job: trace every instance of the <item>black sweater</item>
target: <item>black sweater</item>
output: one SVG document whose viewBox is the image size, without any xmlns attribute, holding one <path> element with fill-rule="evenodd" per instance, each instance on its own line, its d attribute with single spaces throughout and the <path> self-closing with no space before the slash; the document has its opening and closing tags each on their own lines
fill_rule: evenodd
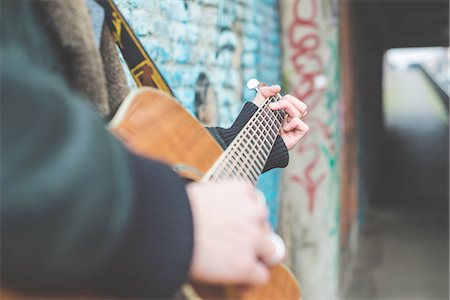
<svg viewBox="0 0 450 300">
<path fill-rule="evenodd" d="M 61 66 L 64 61 L 29 2 L 22 3 L 2 1 L 1 14 L 1 241 L 1 287 L 39 295 L 77 293 L 81 295 L 134 298 L 169 298 L 187 278 L 193 247 L 192 215 L 183 182 L 168 165 L 132 154 L 112 135 L 105 129 L 103 121 L 87 103 L 70 88 Z M 210 130 L 225 148 L 257 108 L 249 103 L 231 129 L 215 128 Z M 287 150 L 280 138 L 265 169 L 287 165 Z"/>
</svg>

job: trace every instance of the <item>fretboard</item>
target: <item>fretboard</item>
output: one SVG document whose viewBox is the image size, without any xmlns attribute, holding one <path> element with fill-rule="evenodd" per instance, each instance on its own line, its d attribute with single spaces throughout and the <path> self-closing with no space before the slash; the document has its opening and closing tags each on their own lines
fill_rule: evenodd
<svg viewBox="0 0 450 300">
<path fill-rule="evenodd" d="M 281 96 L 277 95 L 266 99 L 249 121 L 209 171 L 203 178 L 204 181 L 220 181 L 228 179 L 241 179 L 249 182 L 255 184 L 263 169 L 279 133 L 280 128 L 285 115 L 284 111 L 274 111 L 267 105 L 278 100 Z"/>
</svg>

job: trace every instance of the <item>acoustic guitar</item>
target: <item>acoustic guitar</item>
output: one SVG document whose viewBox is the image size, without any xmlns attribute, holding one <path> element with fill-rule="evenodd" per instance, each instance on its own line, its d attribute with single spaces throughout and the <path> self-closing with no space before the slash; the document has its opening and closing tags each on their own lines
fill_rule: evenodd
<svg viewBox="0 0 450 300">
<path fill-rule="evenodd" d="M 173 167 L 181 176 L 190 180 L 198 180 L 215 182 L 232 178 L 237 178 L 255 184 L 263 168 L 277 137 L 284 115 L 283 111 L 272 111 L 267 104 L 278 100 L 280 96 L 269 97 L 265 101 L 225 151 L 220 146 L 204 127 L 193 117 L 173 98 L 166 93 L 150 87 L 145 87 L 132 92 L 122 103 L 113 119 L 108 123 L 108 128 L 133 151 L 143 156 L 164 161 Z M 195 283 L 185 284 L 182 288 L 182 295 L 189 300 L 208 299 L 230 299 L 253 300 L 270 299 L 297 300 L 301 298 L 300 289 L 293 274 L 282 264 L 270 267 L 270 281 L 262 286 L 243 290 L 234 286 L 218 286 Z M 1 299 L 24 298 L 32 298 L 32 296 L 1 289 Z"/>
<path fill-rule="evenodd" d="M 204 127 L 194 118 L 173 98 L 167 94 L 149 87 L 145 87 L 133 92 L 126 98 L 109 124 L 108 128 L 130 148 L 139 154 L 150 158 L 162 160 L 172 166 L 181 176 L 191 180 L 215 182 L 227 179 L 236 178 L 255 184 L 264 167 L 266 161 L 278 135 L 280 127 L 285 115 L 284 111 L 272 111 L 267 104 L 280 100 L 280 95 L 267 98 L 233 141 L 224 151 Z M 230 286 L 215 286 L 200 284 L 194 284 L 184 285 L 182 290 L 185 297 L 189 299 L 242 299 L 249 300 L 272 299 L 297 300 L 301 298 L 300 289 L 293 274 L 284 265 L 280 264 L 270 267 L 270 279 L 268 283 L 260 287 L 244 290 Z M 259 82 L 254 79 L 249 81 L 248 88 L 256 88 Z"/>
</svg>

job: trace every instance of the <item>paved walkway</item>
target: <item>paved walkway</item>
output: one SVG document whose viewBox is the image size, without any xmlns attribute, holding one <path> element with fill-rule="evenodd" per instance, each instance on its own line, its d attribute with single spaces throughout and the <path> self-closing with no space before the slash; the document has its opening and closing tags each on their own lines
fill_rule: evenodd
<svg viewBox="0 0 450 300">
<path fill-rule="evenodd" d="M 449 240 L 448 229 L 449 177 L 448 173 L 449 159 L 448 117 L 434 91 L 418 70 L 410 69 L 401 71 L 393 70 L 386 75 L 385 88 L 385 115 L 386 135 L 383 147 L 383 162 L 376 204 L 368 209 L 366 223 L 361 233 L 359 257 L 357 259 L 353 282 L 351 286 L 349 299 L 449 299 Z"/>
</svg>

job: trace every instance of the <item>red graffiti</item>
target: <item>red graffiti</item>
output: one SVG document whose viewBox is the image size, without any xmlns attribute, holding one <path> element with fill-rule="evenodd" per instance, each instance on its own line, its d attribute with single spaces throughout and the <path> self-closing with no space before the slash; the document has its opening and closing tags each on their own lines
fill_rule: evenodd
<svg viewBox="0 0 450 300">
<path fill-rule="evenodd" d="M 315 108 L 322 102 L 325 90 L 324 88 L 316 91 L 319 91 L 310 97 L 306 99 L 300 99 L 308 105 L 308 111 L 313 112 L 314 112 Z"/>
<path fill-rule="evenodd" d="M 313 172 L 317 165 L 320 159 L 320 150 L 318 145 L 300 145 L 297 149 L 299 155 L 304 155 L 306 151 L 310 150 L 314 151 L 314 157 L 312 161 L 308 163 L 301 177 L 296 175 L 292 176 L 291 179 L 295 182 L 301 185 L 305 190 L 307 194 L 308 198 L 308 213 L 311 214 L 314 212 L 314 208 L 317 189 L 326 177 L 326 173 L 322 172 L 317 179 L 313 178 Z"/>
<path fill-rule="evenodd" d="M 315 21 L 317 14 L 317 9 L 316 0 L 296 0 L 293 5 L 294 19 L 293 25 L 292 23 L 289 30 L 289 39 L 290 43 L 292 41 L 291 36 L 292 38 L 291 32 L 296 28 L 293 28 L 299 25 L 302 26 L 311 26 L 315 28 L 317 28 L 317 23 L 316 25 Z M 310 8 L 311 6 L 311 11 L 310 15 L 306 17 L 304 16 L 299 16 L 304 12 L 300 10 L 300 3 L 302 2 L 304 3 L 308 1 L 311 3 Z"/>
<path fill-rule="evenodd" d="M 331 140 L 332 138 L 332 133 L 331 129 L 324 121 L 320 119 L 316 116 L 312 116 L 308 118 L 308 124 L 313 128 L 318 128 L 321 132 L 324 137 L 328 140 Z"/>
<path fill-rule="evenodd" d="M 290 60 L 299 80 L 293 90 L 294 95 L 303 101 L 308 105 L 310 114 L 309 115 L 307 121 L 311 128 L 310 134 L 317 131 L 328 141 L 330 141 L 330 148 L 333 152 L 336 144 L 332 141 L 332 129 L 318 115 L 314 115 L 314 111 L 324 97 L 325 88 L 316 88 L 315 85 L 316 76 L 324 74 L 324 63 L 320 53 L 321 39 L 318 32 L 317 15 L 317 0 L 295 0 L 293 4 L 293 20 L 288 29 L 288 42 L 293 51 Z M 308 199 L 308 213 L 313 215 L 315 204 L 317 191 L 327 176 L 326 169 L 316 175 L 320 171 L 319 164 L 321 157 L 321 150 L 319 144 L 315 142 L 311 142 L 306 138 L 297 149 L 298 155 L 306 156 L 304 155 L 313 150 L 313 159 L 305 164 L 306 166 L 299 175 L 293 175 L 290 179 L 294 182 L 302 186 L 306 192 Z"/>
<path fill-rule="evenodd" d="M 323 74 L 324 67 L 322 59 L 317 51 L 319 50 L 321 42 L 320 38 L 317 33 L 317 25 L 315 21 L 317 13 L 317 5 L 316 0 L 309 0 L 311 10 L 309 16 L 302 16 L 303 10 L 300 10 L 300 3 L 307 0 L 296 0 L 293 5 L 294 19 L 288 30 L 288 39 L 290 47 L 294 50 L 294 52 L 290 59 L 294 69 L 299 76 L 299 81 L 297 86 L 294 90 L 295 97 L 305 100 L 313 95 L 315 91 L 314 82 L 317 75 Z M 297 30 L 306 30 L 306 28 L 313 29 L 313 32 L 297 37 Z"/>
</svg>

